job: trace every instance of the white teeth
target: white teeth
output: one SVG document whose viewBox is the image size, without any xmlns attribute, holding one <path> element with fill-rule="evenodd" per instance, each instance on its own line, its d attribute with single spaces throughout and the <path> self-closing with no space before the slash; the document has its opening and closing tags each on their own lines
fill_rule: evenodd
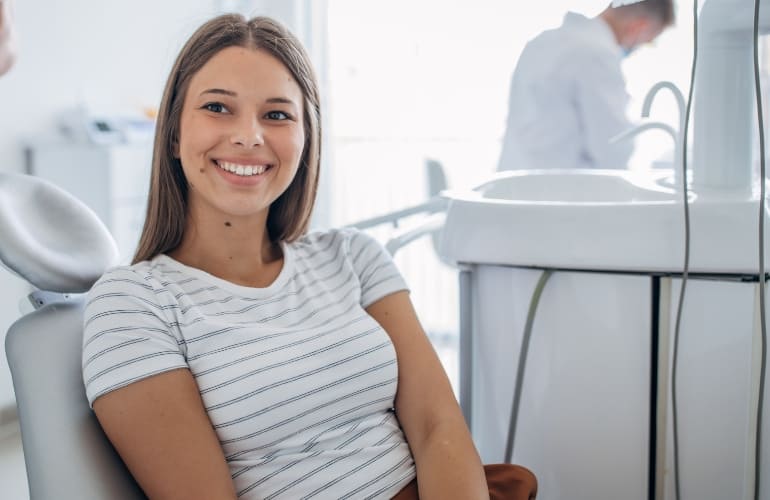
<svg viewBox="0 0 770 500">
<path fill-rule="evenodd" d="M 241 165 L 228 162 L 217 162 L 217 165 L 221 168 L 225 170 L 240 176 L 246 176 L 259 175 L 264 173 L 267 169 L 267 165 Z"/>
</svg>

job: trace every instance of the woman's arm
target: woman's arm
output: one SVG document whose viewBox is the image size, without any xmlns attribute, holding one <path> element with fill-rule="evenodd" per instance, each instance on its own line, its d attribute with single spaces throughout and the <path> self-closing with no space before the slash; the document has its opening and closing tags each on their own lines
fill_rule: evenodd
<svg viewBox="0 0 770 500">
<path fill-rule="evenodd" d="M 231 500 L 236 498 L 232 480 L 218 440 L 203 406 L 197 386 L 189 370 L 177 369 L 147 378 L 101 396 L 94 402 L 93 407 L 99 421 L 106 434 L 147 496 L 152 499 L 172 499 Z"/>
<path fill-rule="evenodd" d="M 388 333 L 395 347 L 399 367 L 397 395 L 395 405 L 396 413 L 404 431 L 416 463 L 420 499 L 460 499 L 465 500 L 489 498 L 482 465 L 461 412 L 443 368 L 419 322 L 407 292 L 401 291 L 387 296 L 370 305 L 366 310 Z"/>
</svg>

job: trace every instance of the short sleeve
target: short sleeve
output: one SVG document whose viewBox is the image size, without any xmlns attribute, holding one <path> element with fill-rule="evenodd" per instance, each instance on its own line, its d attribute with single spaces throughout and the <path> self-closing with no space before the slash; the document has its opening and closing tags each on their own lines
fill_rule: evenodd
<svg viewBox="0 0 770 500">
<path fill-rule="evenodd" d="M 361 306 L 365 308 L 380 299 L 397 291 L 408 290 L 406 283 L 396 267 L 390 255 L 379 242 L 367 234 L 351 229 L 348 234 L 348 252 L 352 265 L 361 285 Z"/>
<path fill-rule="evenodd" d="M 156 290 L 151 281 L 131 268 L 122 267 L 108 271 L 94 286 L 88 294 L 84 314 L 84 330 L 82 358 L 83 377 L 89 404 L 102 395 L 150 376 L 174 369 L 188 367 L 180 343 L 175 335 L 177 330 L 167 319 L 167 310 L 175 305 L 163 305 L 161 295 L 167 292 Z"/>
</svg>

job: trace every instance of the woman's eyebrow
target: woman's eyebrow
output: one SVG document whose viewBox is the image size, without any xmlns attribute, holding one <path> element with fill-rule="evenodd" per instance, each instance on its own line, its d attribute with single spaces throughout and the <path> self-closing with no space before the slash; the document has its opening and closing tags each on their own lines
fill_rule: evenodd
<svg viewBox="0 0 770 500">
<path fill-rule="evenodd" d="M 274 97 L 266 99 L 266 102 L 271 103 L 292 104 L 296 104 L 295 101 L 289 98 L 285 97 Z"/>
<path fill-rule="evenodd" d="M 225 95 L 233 97 L 237 97 L 237 93 L 228 90 L 217 88 L 211 88 L 213 89 L 208 89 L 203 91 L 200 95 L 203 95 L 208 93 L 215 94 Z"/>
<path fill-rule="evenodd" d="M 202 91 L 200 95 L 209 94 L 215 94 L 224 95 L 232 97 L 237 97 L 237 93 L 229 90 L 217 88 L 213 88 Z M 271 97 L 266 100 L 266 102 L 271 103 L 288 104 L 292 104 L 296 105 L 295 101 L 287 97 Z"/>
</svg>

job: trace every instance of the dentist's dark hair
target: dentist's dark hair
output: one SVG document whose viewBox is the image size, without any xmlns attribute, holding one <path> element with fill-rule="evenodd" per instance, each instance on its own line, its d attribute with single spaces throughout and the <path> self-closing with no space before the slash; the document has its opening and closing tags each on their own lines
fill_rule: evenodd
<svg viewBox="0 0 770 500">
<path fill-rule="evenodd" d="M 174 64 L 167 81 L 158 113 L 153 153 L 150 187 L 145 222 L 133 263 L 151 259 L 156 256 L 174 249 L 182 242 L 187 218 L 188 184 L 180 162 L 175 153 L 178 145 L 181 113 L 191 79 L 212 57 L 224 48 L 235 46 L 263 50 L 279 60 L 290 72 L 303 94 L 303 121 L 305 138 L 303 151 L 295 178 L 285 192 L 270 206 L 267 222 L 268 235 L 271 241 L 292 241 L 306 233 L 316 196 L 320 164 L 321 135 L 320 102 L 317 82 L 309 57 L 296 37 L 281 24 L 267 17 L 256 17 L 248 20 L 238 14 L 226 14 L 208 21 L 193 34 L 182 49 Z"/>
</svg>

